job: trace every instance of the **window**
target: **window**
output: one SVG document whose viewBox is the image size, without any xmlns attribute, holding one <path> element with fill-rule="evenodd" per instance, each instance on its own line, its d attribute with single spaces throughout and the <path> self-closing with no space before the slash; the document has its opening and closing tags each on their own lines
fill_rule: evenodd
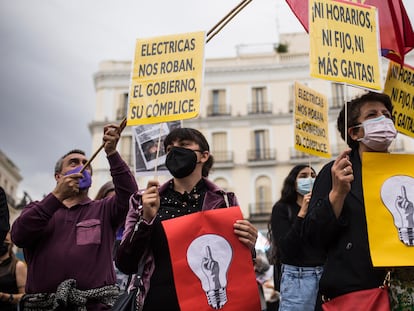
<svg viewBox="0 0 414 311">
<path fill-rule="evenodd" d="M 344 97 L 345 93 L 344 89 L 344 85 L 339 83 L 332 83 L 332 99 L 331 108 L 340 108 L 344 102 Z"/>
<path fill-rule="evenodd" d="M 269 132 L 268 130 L 257 130 L 252 133 L 251 141 L 252 149 L 248 150 L 247 159 L 248 162 L 265 161 L 270 161 L 272 162 L 276 160 L 276 149 L 270 149 L 270 145 Z"/>
<path fill-rule="evenodd" d="M 123 93 L 121 96 L 117 111 L 117 116 L 116 116 L 118 120 L 122 120 L 123 118 L 127 116 L 128 102 L 128 93 Z"/>
<path fill-rule="evenodd" d="M 226 103 L 226 95 L 225 90 L 212 90 L 211 95 L 210 105 L 208 107 L 208 115 L 212 116 L 217 115 L 224 115 L 229 114 L 229 112 Z"/>
<path fill-rule="evenodd" d="M 274 149 L 269 149 L 269 132 L 266 130 L 257 130 L 253 132 L 252 139 L 252 144 L 253 148 L 248 151 L 248 161 L 263 161 L 276 160 L 276 153 Z"/>
<path fill-rule="evenodd" d="M 218 90 L 213 90 L 213 100 L 212 104 L 213 106 L 212 110 L 213 114 L 217 114 L 219 113 L 220 101 L 220 91 Z"/>
<path fill-rule="evenodd" d="M 265 176 L 261 176 L 256 179 L 255 184 L 255 203 L 252 208 L 251 213 L 256 214 L 270 214 L 272 210 L 273 203 L 271 197 L 272 199 L 271 181 L 269 177 Z"/>
<path fill-rule="evenodd" d="M 289 113 L 293 113 L 294 109 L 295 97 L 295 91 L 294 86 L 293 84 L 289 86 L 289 99 L 288 103 L 289 107 L 288 106 Z"/>
<path fill-rule="evenodd" d="M 130 136 L 123 135 L 122 137 L 121 135 L 119 147 L 120 149 L 120 154 L 121 156 L 129 166 L 133 166 L 132 159 L 132 137 Z"/>
<path fill-rule="evenodd" d="M 219 187 L 225 191 L 230 191 L 228 183 L 226 179 L 222 178 L 216 178 L 214 181 L 215 184 Z"/>
<path fill-rule="evenodd" d="M 269 104 L 268 103 L 266 99 L 266 88 L 264 87 L 256 87 L 252 89 L 252 104 L 250 109 L 250 113 L 261 113 L 270 112 Z"/>
<path fill-rule="evenodd" d="M 217 132 L 212 134 L 212 153 L 214 157 L 215 162 L 227 162 L 232 161 L 232 153 L 228 150 L 227 137 L 227 133 L 225 132 Z"/>
<path fill-rule="evenodd" d="M 257 159 L 261 159 L 265 158 L 266 142 L 266 132 L 263 130 L 258 130 L 254 132 L 254 142 L 255 158 Z"/>
</svg>

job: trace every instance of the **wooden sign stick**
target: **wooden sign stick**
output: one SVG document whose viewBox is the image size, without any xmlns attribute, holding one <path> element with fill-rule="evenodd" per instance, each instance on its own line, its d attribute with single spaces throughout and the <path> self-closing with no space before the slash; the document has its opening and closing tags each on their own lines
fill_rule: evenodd
<svg viewBox="0 0 414 311">
<path fill-rule="evenodd" d="M 101 145 L 90 158 L 83 166 L 79 173 L 82 173 L 86 168 L 86 167 L 90 165 L 90 164 L 97 155 L 103 148 L 105 144 L 104 141 Z M 125 117 L 121 122 L 118 129 L 118 134 L 122 134 L 121 133 L 126 126 L 127 122 L 127 118 Z"/>
</svg>

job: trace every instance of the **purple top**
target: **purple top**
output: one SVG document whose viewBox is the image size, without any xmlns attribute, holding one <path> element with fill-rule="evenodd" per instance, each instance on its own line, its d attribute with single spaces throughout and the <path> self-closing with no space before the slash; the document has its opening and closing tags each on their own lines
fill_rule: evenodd
<svg viewBox="0 0 414 311">
<path fill-rule="evenodd" d="M 77 283 L 77 288 L 83 290 L 101 287 L 107 285 L 115 284 L 116 280 L 113 264 L 112 253 L 116 231 L 125 219 L 128 209 L 129 196 L 137 190 L 137 185 L 135 179 L 126 163 L 121 159 L 120 154 L 116 153 L 108 157 L 116 195 L 112 197 L 94 201 L 88 198 L 83 202 L 69 209 L 52 194 L 47 195 L 43 200 L 30 203 L 23 211 L 12 227 L 12 240 L 18 246 L 24 248 L 25 258 L 28 265 L 28 271 L 26 287 L 26 293 L 54 293 L 61 282 L 68 279 L 75 279 Z"/>
</svg>

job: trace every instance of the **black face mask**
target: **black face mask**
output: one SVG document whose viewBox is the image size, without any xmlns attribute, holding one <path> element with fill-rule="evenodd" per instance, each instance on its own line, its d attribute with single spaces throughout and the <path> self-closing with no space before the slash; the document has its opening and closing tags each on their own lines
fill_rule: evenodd
<svg viewBox="0 0 414 311">
<path fill-rule="evenodd" d="M 10 244 L 8 243 L 2 243 L 4 244 L 0 245 L 0 256 L 2 256 L 6 254 L 7 253 L 8 253 L 9 248 Z"/>
<path fill-rule="evenodd" d="M 197 162 L 197 155 L 193 150 L 181 147 L 172 147 L 170 151 L 169 151 L 167 155 L 165 164 L 168 169 L 172 175 L 176 178 L 183 178 L 189 176 L 194 170 L 196 166 Z"/>
</svg>

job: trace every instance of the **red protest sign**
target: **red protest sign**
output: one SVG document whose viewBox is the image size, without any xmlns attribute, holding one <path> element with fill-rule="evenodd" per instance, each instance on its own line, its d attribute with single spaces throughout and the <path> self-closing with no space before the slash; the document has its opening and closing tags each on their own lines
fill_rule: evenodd
<svg viewBox="0 0 414 311">
<path fill-rule="evenodd" d="M 233 231 L 233 225 L 235 221 L 243 218 L 239 207 L 231 207 L 206 211 L 168 220 L 162 222 L 168 241 L 173 268 L 174 280 L 181 311 L 188 311 L 193 310 L 204 311 L 218 309 L 225 311 L 254 310 L 260 310 L 260 303 L 251 254 L 248 248 L 241 243 Z"/>
</svg>

